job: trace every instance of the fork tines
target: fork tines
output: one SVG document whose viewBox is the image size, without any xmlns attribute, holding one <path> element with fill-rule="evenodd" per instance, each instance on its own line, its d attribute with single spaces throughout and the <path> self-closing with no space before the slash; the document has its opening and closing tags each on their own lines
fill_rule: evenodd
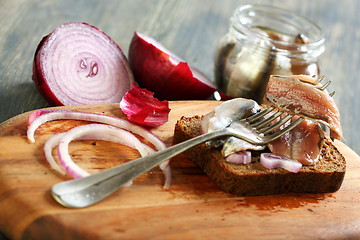
<svg viewBox="0 0 360 240">
<path fill-rule="evenodd" d="M 283 126 L 280 130 L 275 132 L 276 136 L 281 136 L 295 127 L 302 121 L 305 119 L 299 118 L 292 122 L 286 125 L 285 124 L 294 117 L 294 116 L 286 112 L 281 111 L 273 106 L 267 108 L 245 119 L 249 122 L 250 126 L 254 128 L 258 132 L 265 135 L 271 133 L 275 130 Z"/>
</svg>

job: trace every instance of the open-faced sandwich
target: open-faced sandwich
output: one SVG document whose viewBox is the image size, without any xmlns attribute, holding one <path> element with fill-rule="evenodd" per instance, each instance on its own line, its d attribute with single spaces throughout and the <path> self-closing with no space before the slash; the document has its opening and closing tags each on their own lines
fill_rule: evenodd
<svg viewBox="0 0 360 240">
<path fill-rule="evenodd" d="M 202 144 L 185 152 L 186 156 L 197 164 L 220 188 L 226 192 L 238 195 L 268 195 L 292 192 L 303 193 L 321 193 L 338 191 L 345 175 L 346 165 L 345 159 L 333 143 L 334 139 L 342 139 L 342 134 L 339 112 L 331 96 L 326 89 L 326 84 L 322 85 L 318 78 L 302 75 L 292 76 L 271 76 L 268 82 L 263 105 L 259 105 L 253 100 L 238 98 L 223 102 L 211 112 L 204 116 L 183 117 L 176 123 L 174 135 L 174 143 L 178 143 L 202 134 L 226 127 L 238 119 L 247 117 L 270 105 L 284 112 L 291 113 L 295 118 L 302 117 L 306 119 L 292 130 L 279 138 L 265 145 L 253 145 L 234 137 L 228 137 Z"/>
</svg>

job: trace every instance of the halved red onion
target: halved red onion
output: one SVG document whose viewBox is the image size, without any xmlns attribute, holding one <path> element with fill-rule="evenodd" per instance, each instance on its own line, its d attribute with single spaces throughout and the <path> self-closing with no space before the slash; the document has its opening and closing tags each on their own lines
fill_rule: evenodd
<svg viewBox="0 0 360 240">
<path fill-rule="evenodd" d="M 288 170 L 288 171 L 296 173 L 301 169 L 302 165 L 300 162 L 284 157 L 283 157 L 269 153 L 262 153 L 260 156 L 260 163 L 265 167 L 269 169 L 278 168 L 282 168 Z"/>
<path fill-rule="evenodd" d="M 66 132 L 60 139 L 58 147 L 58 154 L 59 160 L 61 164 L 68 173 L 75 178 L 81 178 L 90 174 L 73 162 L 70 155 L 69 156 L 68 147 L 69 143 L 74 140 L 80 139 L 84 140 L 85 139 L 100 140 L 113 142 L 125 145 L 138 150 L 143 157 L 155 151 L 149 147 L 129 132 L 119 128 L 107 125 L 101 124 L 89 124 L 76 127 Z"/>
<path fill-rule="evenodd" d="M 242 151 L 234 153 L 233 153 L 227 156 L 225 159 L 227 162 L 237 164 L 249 164 L 252 160 L 252 155 L 250 151 Z"/>
<path fill-rule="evenodd" d="M 141 125 L 153 127 L 162 125 L 168 121 L 168 117 L 170 110 L 168 100 L 160 101 L 153 96 L 154 93 L 143 88 L 139 88 L 136 83 L 133 83 L 131 89 L 125 94 L 120 103 L 120 107 L 123 112 L 127 115 L 128 120 Z"/>
<path fill-rule="evenodd" d="M 44 109 L 35 111 L 29 116 L 28 120 L 28 124 L 27 137 L 31 142 L 35 142 L 34 134 L 37 128 L 44 123 L 50 121 L 65 119 L 70 119 L 88 121 L 97 122 L 112 125 L 121 128 L 125 129 L 142 137 L 143 137 L 153 144 L 157 150 L 161 150 L 166 148 L 166 146 L 157 136 L 153 134 L 149 131 L 141 127 L 126 120 L 119 118 L 111 116 L 93 113 L 80 112 L 67 110 L 53 109 Z M 171 184 L 171 170 L 169 165 L 170 159 L 158 165 L 165 175 L 164 189 L 168 189 Z"/>
<path fill-rule="evenodd" d="M 85 23 L 71 22 L 63 24 L 57 28 L 51 33 L 43 38 L 36 49 L 33 65 L 33 79 L 40 92 L 51 104 L 60 105 L 95 104 L 112 103 L 118 103 L 127 90 L 130 88 L 130 84 L 134 79 L 127 60 L 119 46 L 107 35 L 97 28 Z"/>
<path fill-rule="evenodd" d="M 198 70 L 190 65 L 168 50 L 155 40 L 138 32 L 135 32 L 129 49 L 129 63 L 134 75 L 135 79 L 141 87 L 144 87 L 155 93 L 155 97 L 161 100 L 176 100 L 205 99 L 209 98 L 216 89 L 216 85 Z"/>
</svg>

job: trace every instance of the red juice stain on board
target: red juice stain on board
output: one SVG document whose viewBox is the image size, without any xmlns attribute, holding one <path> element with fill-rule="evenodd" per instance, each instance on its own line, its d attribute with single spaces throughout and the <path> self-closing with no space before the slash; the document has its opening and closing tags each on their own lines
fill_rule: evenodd
<svg viewBox="0 0 360 240">
<path fill-rule="evenodd" d="M 314 194 L 284 194 L 268 196 L 260 196 L 244 197 L 241 202 L 238 203 L 238 206 L 245 207 L 255 206 L 259 210 L 274 210 L 289 209 L 293 209 L 305 206 L 309 204 L 317 204 L 325 200 L 326 198 L 333 197 L 332 194 L 320 193 Z"/>
</svg>

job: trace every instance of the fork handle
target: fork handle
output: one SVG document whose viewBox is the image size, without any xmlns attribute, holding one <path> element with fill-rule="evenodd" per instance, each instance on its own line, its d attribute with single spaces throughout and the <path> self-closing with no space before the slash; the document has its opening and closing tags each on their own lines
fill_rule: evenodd
<svg viewBox="0 0 360 240">
<path fill-rule="evenodd" d="M 145 157 L 140 158 L 92 175 L 78 179 L 63 182 L 56 184 L 52 187 L 52 195 L 62 206 L 73 208 L 80 208 L 92 205 L 100 201 L 115 191 L 122 186 L 131 181 L 138 176 L 166 160 L 195 146 L 213 139 L 214 139 L 232 134 L 226 127 L 224 129 L 201 135 L 165 149 Z"/>
</svg>

